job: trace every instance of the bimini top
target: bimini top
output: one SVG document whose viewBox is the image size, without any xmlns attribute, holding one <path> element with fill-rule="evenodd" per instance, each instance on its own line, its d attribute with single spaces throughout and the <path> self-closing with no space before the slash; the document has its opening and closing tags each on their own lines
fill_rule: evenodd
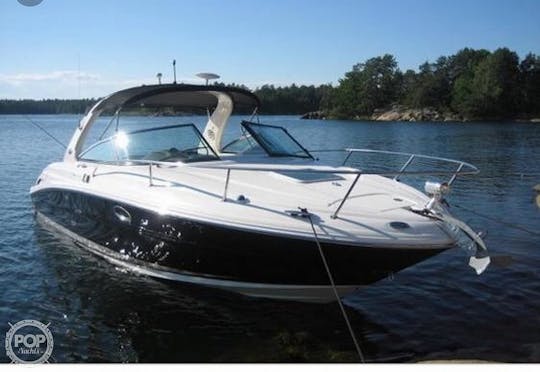
<svg viewBox="0 0 540 372">
<path fill-rule="evenodd" d="M 92 108 L 92 111 L 115 110 L 127 107 L 142 106 L 146 107 L 177 106 L 189 108 L 204 108 L 215 107 L 218 103 L 217 92 L 226 94 L 230 97 L 235 107 L 252 108 L 256 108 L 260 106 L 260 102 L 257 96 L 245 89 L 215 85 L 166 84 L 159 85 L 145 85 L 127 89 L 116 92 L 103 99 Z"/>
</svg>

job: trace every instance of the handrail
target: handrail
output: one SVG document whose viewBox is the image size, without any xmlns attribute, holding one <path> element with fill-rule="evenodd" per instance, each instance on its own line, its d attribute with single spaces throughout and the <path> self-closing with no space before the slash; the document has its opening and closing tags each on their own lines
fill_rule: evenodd
<svg viewBox="0 0 540 372">
<path fill-rule="evenodd" d="M 473 175 L 479 172 L 478 168 L 469 163 L 453 159 L 417 154 L 381 150 L 363 149 L 352 149 L 332 150 L 316 150 L 311 152 L 348 152 L 346 159 L 347 161 L 353 153 L 375 153 L 404 156 L 408 156 L 407 161 L 402 165 L 398 171 L 372 171 L 355 168 L 341 166 L 337 167 L 314 168 L 309 166 L 300 166 L 288 167 L 280 165 L 253 166 L 238 164 L 224 164 L 221 162 L 217 164 L 201 163 L 187 163 L 175 162 L 175 163 L 152 160 L 144 160 L 140 159 L 126 160 L 123 165 L 148 165 L 149 186 L 154 186 L 152 166 L 165 166 L 171 168 L 190 168 L 226 170 L 226 174 L 222 199 L 223 201 L 227 201 L 227 193 L 232 171 L 279 172 L 292 172 L 330 174 L 344 174 L 357 175 L 354 179 L 331 218 L 337 218 L 341 209 L 349 197 L 361 175 L 393 176 L 395 181 L 399 181 L 399 177 L 403 175 L 451 175 L 448 185 L 452 184 L 456 179 L 458 175 Z M 408 166 L 416 159 L 427 159 L 440 161 L 459 165 L 457 169 L 452 171 L 431 170 L 423 171 L 407 171 Z M 119 165 L 118 161 L 111 161 L 110 165 Z"/>
<path fill-rule="evenodd" d="M 463 165 L 474 169 L 478 169 L 475 166 L 469 163 L 458 160 L 448 158 L 432 156 L 428 155 L 408 153 L 404 152 L 398 152 L 382 150 L 366 149 L 362 149 L 348 148 L 344 150 L 347 151 L 354 152 L 375 153 L 395 155 L 409 156 L 413 155 L 417 158 L 421 158 L 435 160 L 443 161 L 451 163 L 460 164 L 465 164 Z"/>
<path fill-rule="evenodd" d="M 478 170 L 475 166 L 469 163 L 454 159 L 433 156 L 413 153 L 399 152 L 383 150 L 368 149 L 348 148 L 343 149 L 328 149 L 310 150 L 308 151 L 316 153 L 333 152 L 339 152 L 356 153 L 360 152 L 365 153 L 375 153 L 392 155 L 409 156 L 409 157 L 414 155 L 415 158 L 419 158 L 435 160 L 458 164 L 462 164 L 473 169 Z"/>
<path fill-rule="evenodd" d="M 404 174 L 411 175 L 417 173 L 413 172 L 406 172 L 406 170 L 415 159 L 427 159 L 446 162 L 449 163 L 457 164 L 457 169 L 454 171 L 449 171 L 445 174 L 451 175 L 451 179 L 446 184 L 451 185 L 456 180 L 458 175 L 471 175 L 479 173 L 479 170 L 472 164 L 458 160 L 447 158 L 411 153 L 399 152 L 383 150 L 365 149 L 347 148 L 348 149 L 315 150 L 310 151 L 315 153 L 326 152 L 348 152 L 342 164 L 343 167 L 350 158 L 353 153 L 375 153 L 389 155 L 408 156 L 408 160 L 403 164 L 399 172 L 394 176 L 394 180 L 399 181 L 399 177 Z M 461 171 L 465 167 L 470 168 L 470 171 Z"/>
<path fill-rule="evenodd" d="M 398 181 L 399 180 L 399 176 L 405 171 L 407 167 L 411 164 L 415 157 L 415 154 L 411 155 L 410 155 L 409 159 L 406 162 L 401 168 L 400 171 L 400 173 L 394 177 L 394 180 Z M 352 154 L 354 152 L 349 152 L 349 154 Z"/>
</svg>

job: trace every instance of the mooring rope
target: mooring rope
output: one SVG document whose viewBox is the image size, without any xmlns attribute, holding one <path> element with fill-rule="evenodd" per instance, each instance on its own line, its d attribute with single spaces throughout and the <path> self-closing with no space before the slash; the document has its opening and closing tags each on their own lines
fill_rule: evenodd
<svg viewBox="0 0 540 372">
<path fill-rule="evenodd" d="M 365 363 L 364 355 L 363 354 L 358 341 L 347 314 L 337 290 L 331 271 L 326 259 L 324 252 L 320 243 L 318 237 L 311 215 L 306 208 L 300 208 L 302 215 L 306 217 L 310 222 L 314 237 L 323 263 L 330 282 L 335 296 L 341 310 L 343 316 L 346 323 L 352 339 L 361 362 Z"/>
<path fill-rule="evenodd" d="M 540 233 L 535 232 L 528 229 L 519 225 L 514 224 L 497 218 L 482 214 L 468 208 L 455 204 L 452 203 L 452 207 L 453 206 L 466 211 L 475 215 L 482 218 L 487 219 L 500 224 L 504 226 L 525 232 L 535 236 L 540 236 Z"/>
</svg>

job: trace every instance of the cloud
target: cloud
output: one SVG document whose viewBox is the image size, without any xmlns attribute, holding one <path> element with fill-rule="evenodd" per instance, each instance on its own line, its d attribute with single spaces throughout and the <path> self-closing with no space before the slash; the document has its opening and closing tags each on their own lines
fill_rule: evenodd
<svg viewBox="0 0 540 372">
<path fill-rule="evenodd" d="M 96 81 L 100 79 L 100 75 L 92 73 L 72 70 L 65 70 L 63 71 L 54 71 L 46 73 L 30 73 L 4 74 L 0 74 L 0 82 L 17 85 L 20 85 L 29 82 L 58 81 L 75 81 L 79 80 L 84 81 Z"/>
<path fill-rule="evenodd" d="M 151 78 L 127 77 L 122 79 L 116 78 L 108 78 L 96 73 L 84 71 L 68 70 L 59 70 L 47 72 L 23 72 L 11 74 L 0 74 L 0 86 L 2 93 L 0 98 L 31 98 L 35 99 L 50 98 L 100 97 L 121 89 L 127 88 L 144 84 L 154 84 L 158 80 Z"/>
<path fill-rule="evenodd" d="M 105 96 L 119 90 L 142 85 L 157 84 L 157 79 L 155 75 L 142 77 L 138 76 L 105 76 L 99 73 L 71 70 L 59 70 L 47 72 L 22 72 L 10 74 L 0 74 L 0 99 L 9 98 L 16 99 L 29 98 L 33 99 L 54 98 L 95 98 Z M 254 81 L 243 83 L 252 89 L 267 84 L 273 84 L 277 86 L 289 85 L 285 82 L 275 81 Z M 195 84 L 203 84 L 203 79 L 187 76 L 178 76 L 178 83 Z M 163 76 L 163 83 L 172 83 L 172 76 Z"/>
</svg>

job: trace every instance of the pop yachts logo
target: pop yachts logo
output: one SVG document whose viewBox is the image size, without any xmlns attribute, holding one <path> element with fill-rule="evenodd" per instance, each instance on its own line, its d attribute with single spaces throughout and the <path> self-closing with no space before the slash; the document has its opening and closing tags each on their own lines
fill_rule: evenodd
<svg viewBox="0 0 540 372">
<path fill-rule="evenodd" d="M 43 0 L 18 0 L 18 2 L 22 5 L 30 7 L 39 5 Z"/>
<path fill-rule="evenodd" d="M 48 358 L 51 356 L 54 344 L 52 334 L 48 328 L 49 324 L 46 325 L 36 320 L 23 320 L 13 324 L 9 323 L 10 328 L 6 334 L 5 346 L 7 356 L 15 363 L 42 363 L 47 362 Z"/>
</svg>

